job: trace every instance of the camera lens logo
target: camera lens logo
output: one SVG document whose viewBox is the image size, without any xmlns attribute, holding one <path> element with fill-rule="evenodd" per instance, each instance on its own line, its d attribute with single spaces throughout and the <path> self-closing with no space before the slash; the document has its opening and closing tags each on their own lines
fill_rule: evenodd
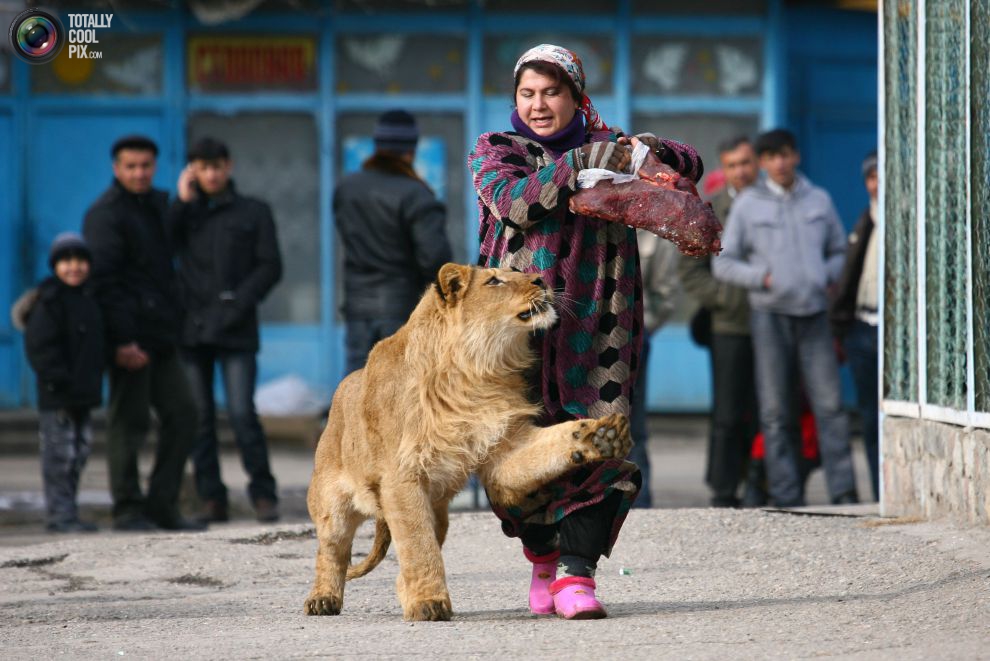
<svg viewBox="0 0 990 661">
<path fill-rule="evenodd" d="M 29 9 L 19 14 L 10 25 L 9 38 L 11 46 L 18 57 L 31 64 L 42 64 L 50 61 L 58 55 L 64 45 L 65 37 L 65 31 L 58 18 L 47 12 L 34 9 Z"/>
</svg>

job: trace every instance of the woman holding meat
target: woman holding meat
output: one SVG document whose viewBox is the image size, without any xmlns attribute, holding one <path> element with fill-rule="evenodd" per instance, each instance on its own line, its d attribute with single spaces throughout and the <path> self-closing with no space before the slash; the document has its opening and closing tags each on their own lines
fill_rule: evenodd
<svg viewBox="0 0 990 661">
<path fill-rule="evenodd" d="M 514 110 L 510 118 L 514 132 L 481 134 L 468 160 L 480 206 L 480 264 L 540 273 L 557 295 L 562 320 L 536 340 L 541 363 L 531 381 L 544 406 L 546 425 L 578 418 L 596 418 L 615 413 L 628 414 L 642 333 L 642 294 L 635 229 L 568 211 L 568 199 L 576 190 L 577 172 L 586 168 L 603 168 L 618 172 L 630 166 L 629 141 L 616 129 L 607 128 L 584 93 L 585 79 L 580 58 L 569 50 L 545 43 L 527 51 L 515 64 Z M 507 535 L 522 537 L 524 555 L 534 564 L 529 597 L 531 612 L 575 619 L 605 618 L 605 610 L 596 598 L 594 576 L 599 557 L 610 552 L 623 521 L 642 483 L 638 468 L 628 461 L 612 460 L 583 467 L 533 493 L 528 503 L 510 510 L 494 508 Z M 646 134 L 638 136 L 679 172 L 697 181 L 702 173 L 702 162 L 692 147 Z"/>
</svg>

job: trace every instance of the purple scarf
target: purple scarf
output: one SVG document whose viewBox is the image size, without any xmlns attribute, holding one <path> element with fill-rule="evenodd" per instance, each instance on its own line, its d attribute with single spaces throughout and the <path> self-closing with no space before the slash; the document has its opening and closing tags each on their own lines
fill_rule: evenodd
<svg viewBox="0 0 990 661">
<path fill-rule="evenodd" d="M 519 116 L 518 112 L 514 110 L 511 115 L 510 120 L 513 127 L 518 133 L 527 138 L 537 142 L 557 155 L 585 144 L 586 136 L 583 117 L 580 113 L 576 113 L 569 124 L 559 131 L 549 136 L 541 136 L 528 127 Z"/>
</svg>

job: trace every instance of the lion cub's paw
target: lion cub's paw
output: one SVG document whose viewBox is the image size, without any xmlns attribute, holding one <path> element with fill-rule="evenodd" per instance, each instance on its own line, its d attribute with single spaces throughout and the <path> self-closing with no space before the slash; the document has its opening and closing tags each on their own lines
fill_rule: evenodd
<svg viewBox="0 0 990 661">
<path fill-rule="evenodd" d="M 452 608 L 449 600 L 433 599 L 435 600 L 426 600 L 410 605 L 404 614 L 404 619 L 408 621 L 450 621 L 452 614 Z"/>
<path fill-rule="evenodd" d="M 627 456 L 632 446 L 628 419 L 625 415 L 614 414 L 604 418 L 580 421 L 578 429 L 572 433 L 572 437 L 577 441 L 581 448 L 572 452 L 571 459 L 576 464 L 602 459 L 623 458 Z"/>
<path fill-rule="evenodd" d="M 342 604 L 340 599 L 332 596 L 324 595 L 310 596 L 305 602 L 304 611 L 306 615 L 338 615 L 341 611 Z"/>
</svg>

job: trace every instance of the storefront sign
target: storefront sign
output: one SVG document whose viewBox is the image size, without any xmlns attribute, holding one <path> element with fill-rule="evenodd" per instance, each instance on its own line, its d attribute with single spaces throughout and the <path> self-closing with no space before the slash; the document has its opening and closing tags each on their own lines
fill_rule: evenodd
<svg viewBox="0 0 990 661">
<path fill-rule="evenodd" d="M 317 50 L 316 38 L 308 36 L 270 37 L 209 35 L 189 37 L 187 50 L 189 88 L 202 91 L 223 92 L 253 90 L 304 90 L 317 88 L 316 54 Z"/>
</svg>

